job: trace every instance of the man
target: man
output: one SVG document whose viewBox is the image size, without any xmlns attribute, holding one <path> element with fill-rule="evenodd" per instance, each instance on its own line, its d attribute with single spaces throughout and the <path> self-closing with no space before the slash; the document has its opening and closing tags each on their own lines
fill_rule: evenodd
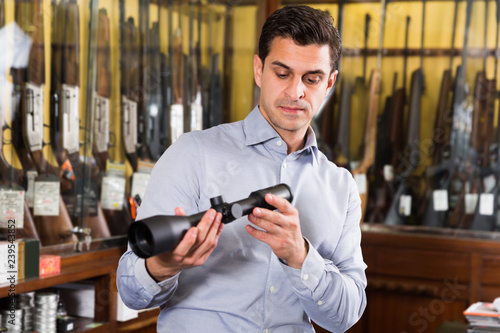
<svg viewBox="0 0 500 333">
<path fill-rule="evenodd" d="M 165 152 L 156 164 L 138 214 L 138 220 L 155 215 L 192 214 L 209 209 L 197 226 L 188 230 L 178 245 L 170 252 L 146 259 L 139 259 L 131 250 L 124 254 L 120 262 L 117 275 L 118 290 L 126 305 L 136 309 L 161 306 L 158 322 L 158 332 L 314 332 L 310 320 L 333 332 L 344 332 L 360 318 L 366 305 L 364 264 L 360 247 L 360 199 L 354 180 L 348 171 L 337 167 L 318 151 L 314 134 L 309 123 L 335 82 L 341 47 L 339 37 L 327 13 L 304 6 L 287 6 L 272 14 L 264 25 L 259 42 L 259 54 L 254 57 L 254 80 L 261 89 L 260 103 L 243 121 L 222 125 L 206 130 L 185 134 Z M 266 201 L 278 210 L 254 209 L 252 214 L 225 225 L 220 223 L 221 215 L 210 208 L 209 198 L 222 194 L 228 203 L 246 198 L 252 191 L 284 182 L 291 187 L 294 198 L 292 202 L 267 194 Z"/>
</svg>

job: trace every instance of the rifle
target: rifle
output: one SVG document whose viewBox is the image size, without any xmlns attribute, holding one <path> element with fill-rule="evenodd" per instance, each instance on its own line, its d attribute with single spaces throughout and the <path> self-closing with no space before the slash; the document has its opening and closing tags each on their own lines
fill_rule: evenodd
<svg viewBox="0 0 500 333">
<path fill-rule="evenodd" d="M 459 199 L 459 193 L 456 193 L 456 189 L 465 189 L 463 177 L 460 176 L 460 170 L 462 163 L 464 152 L 464 142 L 468 136 L 463 129 L 463 122 L 467 115 L 467 91 L 466 74 L 468 42 L 468 38 L 472 9 L 472 0 L 467 0 L 464 39 L 462 58 L 462 64 L 457 67 L 453 91 L 451 132 L 450 135 L 449 144 L 445 144 L 440 164 L 427 169 L 427 173 L 428 177 L 432 177 L 436 188 L 433 190 L 422 219 L 422 223 L 427 226 L 440 227 L 444 227 L 450 210 L 454 210 Z"/>
<path fill-rule="evenodd" d="M 14 72 L 13 78 L 18 82 L 25 81 L 22 91 L 22 117 L 18 115 L 15 119 L 22 120 L 21 124 L 24 142 L 18 141 L 13 142 L 20 157 L 21 164 L 25 170 L 30 170 L 36 167 L 38 175 L 35 180 L 35 202 L 33 212 L 35 225 L 42 245 L 51 245 L 69 242 L 76 242 L 78 238 L 72 233 L 73 225 L 60 194 L 59 170 L 47 161 L 43 153 L 43 86 L 45 82 L 45 70 L 43 20 L 43 15 L 37 15 L 33 43 L 34 47 L 30 53 L 28 68 L 26 75 L 20 71 Z M 44 187 L 53 189 L 49 196 L 45 197 L 41 191 Z M 36 11 L 41 13 L 43 8 L 39 2 Z M 64 180 L 61 184 L 64 189 L 68 184 Z M 19 133 L 15 136 L 19 138 Z"/>
<path fill-rule="evenodd" d="M 214 8 L 211 8 L 209 12 L 209 65 L 210 67 L 209 72 L 208 115 L 208 127 L 212 127 L 223 123 L 223 114 L 222 103 L 223 99 L 222 92 L 222 80 L 219 66 L 220 58 L 220 53 L 215 53 L 214 55 L 212 44 Z M 209 0 L 210 8 L 213 7 L 213 0 Z"/>
<path fill-rule="evenodd" d="M 184 67 L 184 57 L 182 43 L 182 31 L 181 18 L 182 16 L 179 3 L 179 24 L 174 32 L 173 25 L 173 0 L 168 0 L 169 5 L 169 47 L 172 75 L 173 103 L 170 107 L 169 113 L 170 127 L 170 144 L 174 143 L 181 134 L 183 134 L 185 126 L 184 123 L 185 118 L 184 113 L 184 91 L 183 87 Z"/>
<path fill-rule="evenodd" d="M 200 35 L 198 37 L 197 51 L 195 50 L 194 43 L 194 1 L 189 1 L 189 39 L 189 52 L 186 58 L 185 65 L 185 71 L 187 75 L 184 88 L 186 105 L 184 105 L 184 108 L 190 111 L 184 113 L 184 131 L 186 132 L 203 129 L 203 107 L 201 103 L 201 87 L 199 79 L 198 67 L 200 63 L 199 56 L 201 56 Z M 202 21 L 198 21 L 198 29 L 200 26 Z M 198 10 L 201 14 L 201 9 Z"/>
<path fill-rule="evenodd" d="M 148 153 L 152 161 L 156 161 L 161 155 L 166 147 L 162 147 L 160 128 L 161 124 L 160 119 L 160 113 L 163 109 L 162 103 L 161 66 L 160 37 L 160 15 L 161 11 L 158 7 L 158 21 L 154 22 L 149 34 L 149 54 L 148 77 L 145 96 L 146 100 L 145 137 Z"/>
<path fill-rule="evenodd" d="M 5 5 L 4 0 L 0 0 L 0 28 L 2 28 L 5 24 Z"/>
<path fill-rule="evenodd" d="M 361 199 L 362 217 L 360 222 L 364 221 L 364 217 L 368 202 L 368 192 L 369 188 L 368 183 L 366 180 L 366 174 L 374 162 L 375 158 L 375 148 L 377 132 L 377 121 L 379 97 L 381 80 L 381 67 L 383 40 L 385 20 L 386 1 L 382 0 L 381 13 L 381 26 L 377 62 L 377 67 L 372 70 L 368 87 L 365 129 L 364 144 L 364 150 L 362 159 L 359 166 L 351 172 L 357 181 Z M 364 68 L 366 68 L 366 57 L 364 60 Z M 365 41 L 365 51 L 367 49 Z"/>
<path fill-rule="evenodd" d="M 108 151 L 110 134 L 109 127 L 110 129 L 109 109 L 111 94 L 110 52 L 109 31 L 109 20 L 105 9 L 100 9 L 98 16 L 96 64 L 96 91 L 94 96 L 93 113 L 93 154 L 99 168 L 101 176 L 104 176 L 100 180 L 102 191 L 106 180 L 113 180 L 110 178 L 103 178 L 107 171 L 107 162 L 112 160 Z M 102 203 L 103 212 L 112 235 L 120 235 L 126 233 L 129 224 L 133 221 L 126 208 L 119 209 L 112 207 L 107 207 Z M 122 200 L 126 207 L 126 201 L 124 195 Z M 104 193 L 102 197 L 109 193 Z"/>
<path fill-rule="evenodd" d="M 1 139 L 0 146 L 0 193 L 2 193 L 2 199 L 3 209 L 7 208 L 6 212 L 2 210 L 2 218 L 0 222 L 0 228 L 6 228 L 5 233 L 8 233 L 8 223 L 4 219 L 10 219 L 14 218 L 16 227 L 16 238 L 31 238 L 40 239 L 31 213 L 26 198 L 26 185 L 21 187 L 21 180 L 25 179 L 22 169 L 18 169 L 8 163 L 4 154 L 4 146 L 8 144 L 2 132 L 7 129 L 11 130 L 11 152 L 14 153 L 14 141 L 22 141 L 22 126 L 19 128 L 21 112 L 21 98 L 22 91 L 21 84 L 18 73 L 24 73 L 25 69 L 14 69 L 10 72 L 13 74 L 13 88 L 11 101 L 12 115 L 12 127 L 10 128 L 6 124 L 3 110 L 7 103 L 0 105 L 0 135 Z"/>
<path fill-rule="evenodd" d="M 373 207 L 368 219 L 369 222 L 379 222 L 384 221 L 387 213 L 394 198 L 394 170 L 396 169 L 399 157 L 403 154 L 403 139 L 404 117 L 406 102 L 407 63 L 408 49 L 408 40 L 410 17 L 407 15 L 406 22 L 405 44 L 403 54 L 404 59 L 402 72 L 403 74 L 403 82 L 402 87 L 396 89 L 398 73 L 394 72 L 393 85 L 393 93 L 386 98 L 383 114 L 379 118 L 377 136 L 377 151 L 375 159 L 375 171 L 376 177 L 374 183 L 374 189 L 370 195 L 372 199 L 369 202 Z"/>
<path fill-rule="evenodd" d="M 140 87 L 138 53 L 138 36 L 133 17 L 129 17 L 126 23 L 124 17 L 125 14 L 124 5 L 125 0 L 120 0 L 120 21 L 122 25 L 121 34 L 121 73 L 122 77 L 120 86 L 121 96 L 121 125 L 122 139 L 125 155 L 131 166 L 133 171 L 136 172 L 138 168 L 138 156 L 136 148 L 138 143 L 138 114 L 138 97 L 134 90 Z"/>
<path fill-rule="evenodd" d="M 60 114 L 60 134 L 61 142 L 59 146 L 56 142 L 58 162 L 70 165 L 74 175 L 72 185 L 72 189 L 63 193 L 63 198 L 73 220 L 73 224 L 84 233 L 94 238 L 105 238 L 111 236 L 110 232 L 100 205 L 97 198 L 97 184 L 91 181 L 89 174 L 93 171 L 89 161 L 84 162 L 80 161 L 80 139 L 79 132 L 80 126 L 79 103 L 79 9 L 76 0 L 70 0 L 63 5 L 63 17 L 62 56 L 60 78 L 61 85 L 59 102 Z M 89 230 L 81 226 L 88 225 Z"/>
<path fill-rule="evenodd" d="M 350 128 L 351 118 L 350 114 L 351 110 L 351 102 L 353 86 L 352 82 L 346 77 L 341 77 L 342 80 L 340 84 L 340 96 L 339 111 L 337 127 L 337 136 L 336 140 L 331 147 L 333 147 L 333 159 L 334 163 L 350 170 L 350 160 L 351 156 L 350 151 Z M 339 21 L 338 25 L 342 30 L 342 19 L 344 2 L 339 3 Z M 368 14 L 365 21 L 365 48 L 366 46 L 366 41 L 368 37 L 368 32 L 370 17 Z M 329 113 L 333 113 L 333 109 Z M 339 66 L 342 64 L 339 61 Z M 366 57 L 366 52 L 364 56 Z"/>
<path fill-rule="evenodd" d="M 481 165 L 476 180 L 478 185 L 479 203 L 470 222 L 470 229 L 490 231 L 494 230 L 497 223 L 498 205 L 499 179 L 500 173 L 499 171 L 498 152 L 498 136 L 496 144 L 493 144 L 493 134 L 494 112 L 496 97 L 496 89 L 498 60 L 495 56 L 495 65 L 494 78 L 485 82 L 488 85 L 482 89 L 485 95 L 483 95 L 485 106 L 483 123 L 479 131 L 483 134 L 482 158 L 479 162 Z M 500 19 L 500 1 L 497 1 L 496 24 L 497 25 L 495 49 L 498 49 L 498 43 Z M 486 28 L 485 30 L 485 46 L 483 62 L 483 70 L 485 72 L 487 51 L 486 46 Z M 487 14 L 487 2 L 484 9 Z M 487 23 L 485 19 L 485 28 Z"/>
</svg>

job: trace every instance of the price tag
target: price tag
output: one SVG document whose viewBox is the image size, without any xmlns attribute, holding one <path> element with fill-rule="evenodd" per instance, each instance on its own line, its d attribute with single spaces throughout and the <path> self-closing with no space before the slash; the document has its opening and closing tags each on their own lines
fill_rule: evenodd
<svg viewBox="0 0 500 333">
<path fill-rule="evenodd" d="M 465 195 L 465 214 L 474 214 L 476 209 L 478 200 L 479 198 L 478 194 L 474 193 L 468 193 L 466 194 Z"/>
<path fill-rule="evenodd" d="M 434 190 L 433 193 L 433 198 L 434 210 L 437 211 L 446 211 L 449 209 L 448 202 L 448 191 L 446 190 Z"/>
<path fill-rule="evenodd" d="M 0 188 L 0 228 L 8 228 L 9 221 L 15 221 L 15 228 L 23 228 L 24 224 L 24 201 L 25 193 L 23 189 L 19 187 L 14 188 Z"/>
<path fill-rule="evenodd" d="M 480 195 L 479 204 L 479 211 L 480 215 L 486 215 L 490 216 L 493 215 L 494 211 L 494 194 L 490 193 L 484 193 Z"/>
<path fill-rule="evenodd" d="M 384 165 L 383 170 L 383 174 L 385 181 L 390 182 L 394 179 L 394 169 L 392 165 Z"/>
<path fill-rule="evenodd" d="M 366 174 L 355 174 L 354 177 L 354 179 L 358 188 L 359 194 L 366 194 L 367 190 L 366 182 L 367 182 Z"/>
<path fill-rule="evenodd" d="M 132 179 L 131 192 L 131 196 L 134 197 L 138 194 L 141 199 L 145 196 L 144 195 L 148 182 L 150 178 L 150 174 L 138 172 L 137 172 L 133 174 Z"/>
<path fill-rule="evenodd" d="M 59 216 L 60 185 L 59 181 L 54 181 L 51 175 L 45 174 L 47 175 L 42 175 L 36 178 L 34 188 L 34 216 Z"/>
<path fill-rule="evenodd" d="M 61 125 L 62 129 L 62 146 L 67 150 L 69 154 L 74 153 L 79 151 L 80 130 L 79 128 L 80 124 L 79 111 L 79 87 L 63 84 L 62 87 L 61 107 L 62 117 Z"/>
<path fill-rule="evenodd" d="M 131 154 L 135 152 L 137 143 L 137 103 L 122 96 L 123 118 L 122 116 L 123 138 L 124 138 L 123 143 L 124 149 L 127 154 Z"/>
<path fill-rule="evenodd" d="M 109 137 L 109 109 L 110 105 L 108 99 L 95 94 L 94 97 L 94 115 L 93 130 L 94 142 L 95 150 L 99 153 L 108 151 Z"/>
<path fill-rule="evenodd" d="M 496 184 L 496 179 L 495 175 L 489 175 L 483 179 L 484 187 L 484 191 L 485 193 L 489 193 L 492 191 Z"/>
<path fill-rule="evenodd" d="M 184 132 L 184 124 L 183 105 L 181 104 L 174 104 L 170 106 L 170 135 L 171 143 L 174 143 Z"/>
<path fill-rule="evenodd" d="M 190 129 L 191 131 L 198 130 L 202 130 L 203 128 L 202 124 L 203 116 L 203 109 L 202 105 L 195 102 L 191 104 L 191 120 Z"/>
<path fill-rule="evenodd" d="M 126 182 L 124 177 L 105 176 L 102 180 L 101 199 L 101 203 L 102 209 L 109 210 L 122 210 L 123 206 L 123 202 L 125 194 L 125 186 Z"/>
<path fill-rule="evenodd" d="M 399 208 L 400 215 L 405 216 L 410 216 L 411 214 L 412 195 L 401 195 L 400 199 L 400 203 Z"/>
<path fill-rule="evenodd" d="M 28 171 L 26 172 L 27 180 L 27 190 L 25 195 L 25 199 L 29 208 L 33 208 L 34 204 L 34 186 L 35 180 L 38 175 L 39 174 L 35 171 Z"/>
</svg>

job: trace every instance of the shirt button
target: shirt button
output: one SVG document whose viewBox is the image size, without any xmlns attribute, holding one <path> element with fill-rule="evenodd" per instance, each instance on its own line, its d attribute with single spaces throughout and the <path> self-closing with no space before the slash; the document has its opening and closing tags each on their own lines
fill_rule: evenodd
<svg viewBox="0 0 500 333">
<path fill-rule="evenodd" d="M 320 306 L 324 303 L 322 302 L 324 301 L 320 300 L 317 302 L 318 306 Z"/>
<path fill-rule="evenodd" d="M 308 276 L 309 278 L 308 274 L 304 274 L 302 278 L 304 282 L 305 281 L 308 280 Z"/>
<path fill-rule="evenodd" d="M 276 291 L 275 287 L 273 286 L 270 287 L 270 292 L 273 293 Z"/>
<path fill-rule="evenodd" d="M 279 140 L 275 143 L 279 146 L 282 146 L 283 144 L 284 143 L 280 140 Z"/>
<path fill-rule="evenodd" d="M 270 333 L 270 331 L 271 330 L 267 329 L 263 332 L 266 333 Z"/>
<path fill-rule="evenodd" d="M 285 161 L 282 166 L 284 168 L 288 167 L 287 166 L 287 164 Z"/>
</svg>

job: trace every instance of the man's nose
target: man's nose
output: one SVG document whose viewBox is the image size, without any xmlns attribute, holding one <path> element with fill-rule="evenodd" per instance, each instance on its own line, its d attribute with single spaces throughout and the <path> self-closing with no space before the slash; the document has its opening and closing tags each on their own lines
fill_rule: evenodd
<svg viewBox="0 0 500 333">
<path fill-rule="evenodd" d="M 294 101 L 304 98 L 305 94 L 305 86 L 301 78 L 297 78 L 295 79 L 290 81 L 290 82 L 285 92 L 288 98 L 289 98 Z"/>
</svg>

